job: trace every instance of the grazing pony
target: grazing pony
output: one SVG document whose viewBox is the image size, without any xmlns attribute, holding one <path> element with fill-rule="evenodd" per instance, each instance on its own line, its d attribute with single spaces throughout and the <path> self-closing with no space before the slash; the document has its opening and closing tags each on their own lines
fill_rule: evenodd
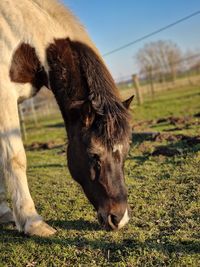
<svg viewBox="0 0 200 267">
<path fill-rule="evenodd" d="M 127 202 L 127 192 L 125 187 L 123 171 L 124 160 L 129 148 L 129 137 L 130 133 L 128 107 L 132 98 L 122 103 L 120 99 L 114 82 L 97 50 L 82 26 L 70 11 L 54 0 L 25 0 L 21 1 L 9 0 L 0 0 L 0 7 L 0 223 L 15 221 L 18 230 L 30 235 L 49 236 L 56 231 L 44 222 L 37 212 L 29 191 L 26 173 L 26 156 L 20 133 L 20 126 L 18 114 L 18 103 L 35 95 L 44 86 L 52 90 L 61 111 L 64 120 L 68 138 L 68 147 L 67 152 L 68 166 L 72 176 L 82 187 L 85 194 L 97 211 L 99 222 L 109 229 L 120 229 L 129 221 Z M 6 187 L 11 195 L 13 211 L 8 207 L 6 200 Z"/>
</svg>

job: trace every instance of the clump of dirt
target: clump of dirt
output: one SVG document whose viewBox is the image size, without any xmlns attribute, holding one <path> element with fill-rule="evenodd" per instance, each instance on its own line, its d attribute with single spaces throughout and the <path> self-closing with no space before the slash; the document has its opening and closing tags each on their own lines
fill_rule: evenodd
<svg viewBox="0 0 200 267">
<path fill-rule="evenodd" d="M 173 116 L 166 117 L 157 119 L 158 120 L 151 120 L 141 121 L 137 123 L 132 125 L 133 132 L 134 131 L 139 131 L 146 130 L 154 126 L 161 124 L 166 124 L 175 126 L 175 128 L 167 129 L 162 131 L 170 132 L 173 131 L 177 131 L 190 128 L 191 126 L 200 124 L 200 120 L 196 119 L 200 117 L 200 113 L 197 113 L 192 116 L 177 117 Z"/>
<path fill-rule="evenodd" d="M 153 126 L 156 122 L 156 120 L 144 120 L 146 121 L 141 121 L 136 123 L 132 125 L 132 130 L 134 131 L 143 130 L 141 129 L 146 129 Z"/>
<path fill-rule="evenodd" d="M 152 132 L 133 132 L 132 134 L 132 138 L 133 142 L 137 140 L 142 141 L 152 141 L 159 142 L 166 141 L 173 142 L 181 139 L 181 135 L 174 135 L 170 133 Z"/>
<path fill-rule="evenodd" d="M 156 137 L 159 134 L 156 132 L 133 132 L 132 135 L 132 141 L 135 142 L 133 141 L 138 141 L 143 142 L 144 140 L 147 141 L 154 141 Z"/>
<path fill-rule="evenodd" d="M 174 127 L 176 128 L 172 128 L 163 130 L 165 132 L 169 132 L 180 131 L 186 128 L 184 127 Z M 187 128 L 188 130 L 188 127 Z"/>
<path fill-rule="evenodd" d="M 191 117 L 175 117 L 171 116 L 170 118 L 169 116 L 169 123 L 173 125 L 178 125 L 182 124 L 183 125 L 187 123 L 191 120 Z"/>
<path fill-rule="evenodd" d="M 158 156 L 162 155 L 163 156 L 172 157 L 176 155 L 180 155 L 184 152 L 190 147 L 192 147 L 198 144 L 200 144 L 200 135 L 194 136 L 190 136 L 182 134 L 175 134 L 163 132 L 164 133 L 158 132 L 139 132 L 137 133 L 133 133 L 132 136 L 132 141 L 135 143 L 139 143 L 138 149 L 144 154 L 148 154 L 154 156 Z M 154 148 L 154 142 L 158 143 L 167 142 L 165 141 L 169 142 L 169 144 L 164 146 L 161 145 Z M 182 147 L 184 148 L 180 148 L 180 146 Z"/>
<path fill-rule="evenodd" d="M 31 144 L 27 146 L 25 146 L 26 149 L 31 151 L 36 150 L 47 150 L 59 147 L 61 146 L 57 144 L 53 141 L 48 141 L 50 142 L 34 142 Z"/>
<path fill-rule="evenodd" d="M 178 140 L 179 139 L 177 135 L 173 135 L 169 133 L 160 133 L 160 132 L 154 137 L 156 138 L 152 141 L 159 142 L 167 141 L 170 142 L 174 142 Z"/>
<path fill-rule="evenodd" d="M 179 135 L 181 136 L 181 140 L 186 142 L 188 144 L 186 145 L 193 146 L 199 144 L 200 144 L 200 136 L 194 136 L 194 137 L 183 135 Z"/>
<path fill-rule="evenodd" d="M 163 118 L 159 118 L 156 122 L 156 124 L 165 123 L 171 124 L 174 125 L 178 125 L 182 124 L 182 125 L 187 123 L 191 121 L 192 120 L 192 116 L 179 117 L 169 116 L 170 117 Z"/>
<path fill-rule="evenodd" d="M 138 139 L 142 142 L 143 141 L 150 141 L 161 142 L 166 141 L 171 142 L 180 141 L 184 141 L 189 145 L 195 145 L 200 143 L 200 137 L 199 135 L 195 136 L 189 136 L 182 134 L 160 133 L 162 132 L 135 132 L 133 133 L 132 134 L 132 138 L 133 142 Z"/>
<path fill-rule="evenodd" d="M 194 115 L 195 118 L 200 118 L 200 112 L 199 112 L 195 114 Z"/>
<path fill-rule="evenodd" d="M 167 118 L 160 118 L 156 120 L 156 124 L 164 123 L 169 122 L 169 119 Z"/>
<path fill-rule="evenodd" d="M 57 154 L 62 156 L 66 156 L 66 146 L 63 146 L 61 150 L 57 152 Z"/>
<path fill-rule="evenodd" d="M 145 155 L 146 154 L 147 155 L 151 154 L 152 150 L 153 150 L 153 146 L 152 143 L 151 143 L 147 141 L 144 142 L 143 141 L 140 145 L 139 143 L 138 149 L 141 153 Z"/>
<path fill-rule="evenodd" d="M 158 146 L 158 148 L 157 146 L 151 155 L 153 156 L 157 156 L 161 155 L 165 156 L 172 157 L 176 155 L 181 155 L 183 151 L 181 149 L 167 146 Z"/>
<path fill-rule="evenodd" d="M 152 154 L 150 155 L 154 156 L 158 156 L 161 155 L 165 156 L 172 157 L 176 155 L 180 155 L 183 153 L 183 149 L 175 147 L 168 145 L 166 146 L 160 146 L 156 147 Z M 186 143 L 186 145 L 192 147 L 198 144 L 200 144 L 200 136 L 195 136 L 193 137 L 185 135 L 179 134 L 180 135 L 170 136 L 168 137 L 172 138 L 173 136 L 174 140 L 172 141 L 180 141 Z"/>
</svg>

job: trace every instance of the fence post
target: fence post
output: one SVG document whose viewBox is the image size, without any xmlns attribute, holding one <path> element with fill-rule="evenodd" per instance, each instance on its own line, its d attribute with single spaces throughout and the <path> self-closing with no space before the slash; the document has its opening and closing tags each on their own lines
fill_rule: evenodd
<svg viewBox="0 0 200 267">
<path fill-rule="evenodd" d="M 137 101 L 139 106 L 140 105 L 143 103 L 143 98 L 140 86 L 139 81 L 137 74 L 133 74 L 132 77 L 133 84 L 135 88 Z"/>
<path fill-rule="evenodd" d="M 20 123 L 21 131 L 23 140 L 25 141 L 27 139 L 27 135 L 26 130 L 24 117 L 23 112 L 20 105 L 18 105 L 18 111 Z"/>
<path fill-rule="evenodd" d="M 38 125 L 37 114 L 36 113 L 34 101 L 34 98 L 31 98 L 30 100 L 31 106 L 31 110 L 33 117 L 34 122 L 36 126 Z"/>
<path fill-rule="evenodd" d="M 151 95 L 153 99 L 155 94 L 153 79 L 153 73 L 152 66 L 149 66 L 149 73 L 150 85 Z"/>
</svg>

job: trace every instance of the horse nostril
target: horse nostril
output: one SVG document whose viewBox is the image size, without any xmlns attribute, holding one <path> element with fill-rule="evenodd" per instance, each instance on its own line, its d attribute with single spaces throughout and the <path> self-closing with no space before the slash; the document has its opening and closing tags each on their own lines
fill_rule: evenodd
<svg viewBox="0 0 200 267">
<path fill-rule="evenodd" d="M 106 214 L 102 212 L 98 212 L 98 220 L 100 224 L 108 230 L 116 230 L 120 229 L 125 226 L 124 225 L 128 223 L 129 219 L 128 212 L 127 208 L 123 215 L 122 216 L 119 212 L 117 215 L 115 214 L 110 213 L 110 214 L 106 216 Z"/>
<path fill-rule="evenodd" d="M 108 217 L 108 223 L 109 225 L 113 230 L 120 229 L 123 227 L 128 223 L 129 219 L 128 210 L 126 209 L 123 215 L 119 214 L 118 215 L 112 214 L 111 213 Z"/>
<path fill-rule="evenodd" d="M 111 222 L 117 227 L 120 221 L 120 218 L 117 216 L 112 214 L 110 215 L 111 217 Z"/>
<path fill-rule="evenodd" d="M 112 214 L 111 213 L 108 217 L 108 223 L 110 227 L 114 230 L 118 229 L 118 225 L 120 221 L 120 220 L 119 216 Z"/>
</svg>

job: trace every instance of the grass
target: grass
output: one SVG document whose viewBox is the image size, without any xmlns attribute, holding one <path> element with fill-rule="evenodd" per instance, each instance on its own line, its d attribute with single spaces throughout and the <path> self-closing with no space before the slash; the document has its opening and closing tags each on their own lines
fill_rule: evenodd
<svg viewBox="0 0 200 267">
<path fill-rule="evenodd" d="M 95 212 L 84 196 L 81 189 L 71 178 L 66 166 L 66 160 L 62 152 L 62 147 L 56 147 L 52 149 L 27 151 L 28 163 L 28 177 L 32 195 L 39 213 L 44 217 L 47 222 L 58 230 L 57 234 L 50 238 L 26 237 L 19 233 L 11 226 L 1 226 L 0 235 L 0 266 L 122 266 L 200 266 L 200 160 L 200 144 L 189 145 L 183 141 L 164 141 L 133 140 L 130 151 L 125 164 L 126 179 L 129 195 L 129 202 L 132 213 L 130 223 L 123 229 L 118 232 L 107 232 L 101 229 L 97 222 Z M 146 131 L 164 131 L 173 127 L 168 122 L 159 124 L 146 124 L 145 121 L 171 116 L 185 117 L 200 112 L 200 88 L 195 86 L 190 88 L 178 89 L 157 94 L 154 100 L 147 100 L 142 107 L 132 106 L 133 123 L 144 121 L 137 130 Z M 36 141 L 45 142 L 53 140 L 58 144 L 62 144 L 66 142 L 65 131 L 62 125 L 60 116 L 40 121 L 38 127 L 29 123 L 27 146 Z M 181 147 L 183 152 L 179 155 L 172 157 L 160 156 L 154 157 L 150 154 L 158 145 Z M 191 136 L 200 135 L 199 123 L 195 123 L 172 132 L 173 135 L 183 133 Z M 197 118 L 191 121 L 200 122 Z"/>
<path fill-rule="evenodd" d="M 192 87 L 188 87 L 183 88 L 179 88 L 162 92 L 156 94 L 155 100 L 149 100 L 147 99 L 143 105 L 133 110 L 134 119 L 135 121 L 147 119 L 148 120 L 174 115 L 175 116 L 187 116 L 199 112 L 200 104 L 199 106 L 200 94 L 200 90 L 199 86 Z"/>
</svg>

